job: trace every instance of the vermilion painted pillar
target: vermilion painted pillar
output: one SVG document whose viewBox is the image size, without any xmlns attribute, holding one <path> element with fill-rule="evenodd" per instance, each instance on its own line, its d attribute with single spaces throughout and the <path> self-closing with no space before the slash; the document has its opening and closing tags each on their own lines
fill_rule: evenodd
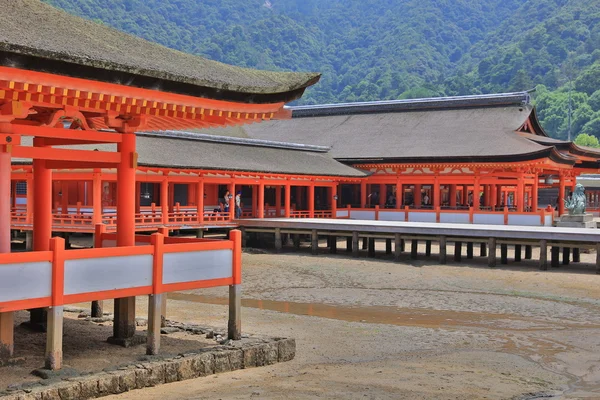
<svg viewBox="0 0 600 400">
<path fill-rule="evenodd" d="M 539 181 L 539 177 L 537 173 L 534 176 L 534 182 L 532 188 L 531 196 L 532 212 L 537 212 L 538 210 L 538 201 Z"/>
<path fill-rule="evenodd" d="M 265 187 L 264 183 L 260 182 L 258 186 L 258 218 L 264 218 L 264 203 L 265 205 L 264 197 Z"/>
<path fill-rule="evenodd" d="M 102 202 L 102 184 L 101 175 L 98 171 L 93 173 L 92 192 L 93 221 L 94 226 L 98 224 L 102 223 L 102 215 L 103 211 Z"/>
<path fill-rule="evenodd" d="M 160 196 L 161 212 L 162 224 L 165 225 L 168 223 L 169 201 L 168 202 L 169 196 L 169 186 L 168 182 L 165 178 L 160 185 Z"/>
<path fill-rule="evenodd" d="M 480 208 L 480 194 L 481 188 L 479 182 L 479 178 L 477 177 L 476 176 L 475 180 L 473 192 L 473 206 L 474 210 L 479 210 Z"/>
<path fill-rule="evenodd" d="M 2 253 L 11 253 L 11 247 L 10 230 L 11 226 L 11 155 L 6 150 L 5 146 L 0 146 L 0 258 Z M 0 313 L 0 360 L 9 358 L 13 356 L 14 348 L 14 316 L 13 312 L 8 312 L 4 313 Z M 12 195 L 16 197 L 16 192 Z"/>
<path fill-rule="evenodd" d="M 252 185 L 252 211 L 251 215 L 256 218 L 258 211 L 258 194 L 257 192 L 259 188 L 258 185 L 254 185 L 253 187 Z"/>
<path fill-rule="evenodd" d="M 124 133 L 122 136 L 122 141 L 118 146 L 118 150 L 121 155 L 121 161 L 117 168 L 117 246 L 135 246 L 135 214 L 136 170 L 134 163 L 136 150 L 136 136 L 132 133 Z M 114 308 L 114 321 L 112 343 L 127 346 L 129 341 L 134 335 L 136 330 L 135 315 L 135 297 L 115 299 Z M 125 264 L 122 268 L 128 268 Z"/>
<path fill-rule="evenodd" d="M 275 202 L 276 216 L 277 218 L 281 217 L 281 186 L 279 185 L 278 184 L 275 188 L 275 198 L 276 196 Z"/>
<path fill-rule="evenodd" d="M 236 186 L 233 182 L 228 185 L 228 189 L 230 193 L 231 198 L 229 200 L 229 219 L 232 221 L 235 215 L 236 203 L 235 205 Z"/>
<path fill-rule="evenodd" d="M 203 223 L 204 215 L 204 182 L 205 181 L 201 180 L 196 184 L 196 199 L 198 223 Z"/>
<path fill-rule="evenodd" d="M 331 195 L 330 200 L 331 200 L 331 204 L 332 218 L 336 218 L 337 216 L 337 202 L 338 200 L 336 199 L 337 195 L 337 185 L 335 185 L 331 187 L 331 192 L 330 190 Z"/>
<path fill-rule="evenodd" d="M 421 184 L 416 184 L 414 185 L 413 194 L 413 199 L 415 208 L 421 208 Z"/>
<path fill-rule="evenodd" d="M 516 200 L 517 212 L 523 212 L 524 210 L 524 201 L 525 203 L 524 194 L 524 178 L 523 174 L 520 174 L 518 178 L 517 185 Z"/>
<path fill-rule="evenodd" d="M 396 203 L 396 210 L 400 210 L 402 208 L 403 198 L 403 186 L 400 181 L 399 179 L 396 184 L 396 197 L 395 195 Z"/>
<path fill-rule="evenodd" d="M 456 184 L 453 184 L 449 185 L 449 203 L 451 207 L 456 207 L 457 203 L 456 192 Z"/>
<path fill-rule="evenodd" d="M 367 185 L 365 181 L 363 180 L 360 185 L 360 208 L 362 208 L 366 207 L 367 201 Z M 314 199 L 314 185 L 313 188 L 313 196 L 312 196 Z"/>
<path fill-rule="evenodd" d="M 33 222 L 33 218 L 34 196 L 34 189 L 33 180 L 32 176 L 28 176 L 27 179 L 27 194 L 26 203 L 27 201 L 26 208 L 26 220 L 28 224 Z"/>
<path fill-rule="evenodd" d="M 314 218 L 315 204 L 315 188 L 314 183 L 311 182 L 310 186 L 308 188 L 308 206 L 309 216 L 310 218 Z"/>
<path fill-rule="evenodd" d="M 141 212 L 141 182 L 136 182 L 135 189 L 135 213 L 138 214 Z"/>
<path fill-rule="evenodd" d="M 386 188 L 387 188 L 386 184 L 380 184 L 379 187 L 379 206 L 383 208 L 387 200 L 387 195 Z"/>
<path fill-rule="evenodd" d="M 285 188 L 285 214 L 285 218 L 290 218 L 291 214 L 291 185 L 286 183 Z"/>
<path fill-rule="evenodd" d="M 440 206 L 441 202 L 441 193 L 439 179 L 436 175 L 436 177 L 434 177 L 434 181 L 432 197 L 432 202 L 434 209 L 435 209 Z"/>
</svg>

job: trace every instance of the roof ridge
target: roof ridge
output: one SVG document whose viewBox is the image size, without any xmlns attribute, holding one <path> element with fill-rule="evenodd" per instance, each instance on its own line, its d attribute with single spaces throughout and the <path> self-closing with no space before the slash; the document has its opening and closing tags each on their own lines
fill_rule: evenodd
<svg viewBox="0 0 600 400">
<path fill-rule="evenodd" d="M 295 143 L 283 142 L 258 139 L 242 138 L 226 136 L 205 134 L 185 131 L 163 130 L 165 131 L 160 131 L 138 132 L 137 135 L 142 137 L 147 136 L 176 139 L 190 140 L 228 144 L 234 144 L 248 146 L 276 148 L 291 150 L 325 153 L 330 151 L 332 147 Z"/>
<path fill-rule="evenodd" d="M 438 97 L 402 100 L 387 100 L 364 102 L 295 106 L 285 107 L 292 111 L 293 118 L 303 117 L 373 113 L 391 112 L 398 111 L 410 111 L 444 109 L 468 108 L 479 107 L 494 107 L 511 105 L 516 106 L 523 106 L 531 104 L 531 97 L 530 92 L 511 92 L 507 93 L 461 96 Z"/>
</svg>

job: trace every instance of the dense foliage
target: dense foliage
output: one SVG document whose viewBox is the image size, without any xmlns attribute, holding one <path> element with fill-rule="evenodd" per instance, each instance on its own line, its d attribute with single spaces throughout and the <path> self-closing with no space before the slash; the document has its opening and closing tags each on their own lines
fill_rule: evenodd
<svg viewBox="0 0 600 400">
<path fill-rule="evenodd" d="M 570 87 L 572 110 L 571 137 L 584 133 L 600 136 L 600 55 L 600 1 L 591 0 L 243 0 L 44 0 L 66 10 L 171 47 L 235 65 L 278 70 L 310 70 L 324 73 L 321 82 L 307 92 L 301 103 L 306 104 L 485 93 L 530 89 L 540 84 L 537 99 L 542 125 L 555 137 L 566 138 L 568 130 L 568 100 Z"/>
</svg>

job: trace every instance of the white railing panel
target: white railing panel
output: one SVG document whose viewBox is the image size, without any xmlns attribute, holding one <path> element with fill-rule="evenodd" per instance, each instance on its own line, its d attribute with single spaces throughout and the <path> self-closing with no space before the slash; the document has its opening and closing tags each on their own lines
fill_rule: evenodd
<svg viewBox="0 0 600 400">
<path fill-rule="evenodd" d="M 440 223 L 454 223 L 469 224 L 470 220 L 469 213 L 447 213 L 441 212 L 440 215 Z"/>
<path fill-rule="evenodd" d="M 32 262 L 9 264 L 0 264 L 0 302 L 16 301 L 28 299 L 33 299 L 47 297 L 51 296 L 52 272 L 52 264 L 48 261 L 42 261 L 40 262 Z"/>
<path fill-rule="evenodd" d="M 125 289 L 152 285 L 153 255 L 146 255 L 120 256 L 83 259 L 65 260 L 64 273 L 65 277 L 64 290 L 65 295 L 104 291 L 110 290 Z"/>
<path fill-rule="evenodd" d="M 405 221 L 405 212 L 403 211 L 379 211 L 379 220 L 386 221 Z"/>
<path fill-rule="evenodd" d="M 500 225 L 504 225 L 504 215 L 502 214 L 479 214 L 475 213 L 473 217 L 473 223 L 476 224 L 481 224 Z"/>
<path fill-rule="evenodd" d="M 232 250 L 225 249 L 223 250 L 212 250 L 187 252 L 165 253 L 163 260 L 163 284 L 167 284 L 205 280 L 228 278 L 232 276 L 233 254 Z"/>
<path fill-rule="evenodd" d="M 353 210 L 352 209 L 350 218 L 352 219 L 363 220 L 375 220 L 375 211 L 365 210 Z"/>
<path fill-rule="evenodd" d="M 435 223 L 436 221 L 436 213 L 434 212 L 409 212 L 409 219 L 408 217 L 409 222 L 430 222 Z"/>
<path fill-rule="evenodd" d="M 512 225 L 533 226 L 541 226 L 540 216 L 535 214 L 531 215 L 522 215 L 508 214 L 508 225 Z"/>
</svg>

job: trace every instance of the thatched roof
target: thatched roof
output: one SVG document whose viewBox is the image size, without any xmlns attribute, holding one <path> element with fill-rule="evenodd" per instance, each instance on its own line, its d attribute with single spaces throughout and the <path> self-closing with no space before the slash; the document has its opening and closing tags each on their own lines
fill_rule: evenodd
<svg viewBox="0 0 600 400">
<path fill-rule="evenodd" d="M 364 177 L 367 173 L 346 165 L 335 160 L 327 153 L 328 148 L 298 145 L 278 142 L 267 143 L 263 141 L 212 136 L 193 133 L 152 132 L 137 135 L 136 149 L 139 155 L 138 162 L 140 166 L 181 169 L 238 171 L 281 174 L 323 176 Z M 116 145 L 94 145 L 76 146 L 77 149 L 108 151 L 116 151 Z M 31 137 L 23 137 L 23 145 L 31 145 Z M 13 159 L 14 163 L 30 163 L 31 160 Z"/>
<path fill-rule="evenodd" d="M 506 95 L 474 96 L 451 98 L 361 103 L 336 105 L 291 107 L 294 116 L 291 120 L 273 121 L 239 128 L 235 135 L 258 139 L 277 140 L 327 146 L 331 147 L 331 154 L 335 159 L 346 162 L 375 162 L 383 160 L 391 162 L 436 162 L 505 161 L 557 156 L 553 145 L 563 143 L 546 137 L 529 135 L 536 140 L 531 140 L 516 132 L 530 116 L 533 110 L 527 93 Z M 216 128 L 205 132 L 216 134 L 229 134 L 224 130 Z"/>
<path fill-rule="evenodd" d="M 36 0 L 0 0 L 0 65 L 23 68 L 91 79 L 131 85 L 203 97 L 252 103 L 272 103 L 290 101 L 301 96 L 305 88 L 317 82 L 320 76 L 316 73 L 271 72 L 235 67 L 171 49 L 122 32 L 115 29 L 74 16 Z"/>
</svg>

